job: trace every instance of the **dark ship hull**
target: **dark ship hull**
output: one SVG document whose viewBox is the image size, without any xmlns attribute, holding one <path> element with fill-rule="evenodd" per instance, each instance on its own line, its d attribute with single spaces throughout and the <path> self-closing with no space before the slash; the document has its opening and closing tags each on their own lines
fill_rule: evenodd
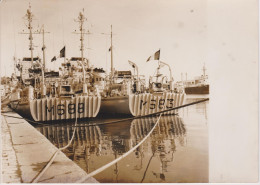
<svg viewBox="0 0 260 185">
<path fill-rule="evenodd" d="M 209 94 L 209 85 L 203 85 L 201 86 L 187 87 L 185 87 L 185 93 L 188 94 Z"/>
</svg>

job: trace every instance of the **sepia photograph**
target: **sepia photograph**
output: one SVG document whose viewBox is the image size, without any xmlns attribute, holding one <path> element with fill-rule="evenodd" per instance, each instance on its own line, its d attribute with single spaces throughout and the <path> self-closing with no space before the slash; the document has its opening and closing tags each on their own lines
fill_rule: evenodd
<svg viewBox="0 0 260 185">
<path fill-rule="evenodd" d="M 259 85 L 259 1 L 253 0 L 72 0 L 0 0 L 0 31 L 1 123 L 1 183 L 254 183 L 259 183 L 259 101 L 258 97 Z"/>
</svg>

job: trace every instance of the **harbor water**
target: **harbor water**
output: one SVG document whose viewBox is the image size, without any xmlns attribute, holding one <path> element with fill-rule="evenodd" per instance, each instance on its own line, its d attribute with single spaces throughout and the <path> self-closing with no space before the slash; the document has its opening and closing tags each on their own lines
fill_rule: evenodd
<svg viewBox="0 0 260 185">
<path fill-rule="evenodd" d="M 178 115 L 166 115 L 161 117 L 158 125 L 149 137 L 134 151 L 114 165 L 94 176 L 94 178 L 103 183 L 158 183 L 162 182 L 167 183 L 200 183 L 209 181 L 209 174 L 208 127 L 208 101 L 180 109 Z M 78 121 L 75 137 L 72 143 L 67 149 L 63 151 L 67 156 L 88 173 L 93 171 L 121 156 L 132 148 L 142 140 L 151 130 L 159 117 L 149 117 L 124 121 L 115 123 L 98 125 L 101 123 L 115 121 L 123 117 L 114 117 L 106 118 L 99 117 L 90 120 Z M 68 122 L 42 125 L 38 124 L 33 124 L 39 132 L 40 132 L 58 148 L 67 145 L 73 133 L 74 125 L 74 121 Z M 207 95 L 187 95 L 184 103 L 190 103 L 208 97 Z"/>
</svg>

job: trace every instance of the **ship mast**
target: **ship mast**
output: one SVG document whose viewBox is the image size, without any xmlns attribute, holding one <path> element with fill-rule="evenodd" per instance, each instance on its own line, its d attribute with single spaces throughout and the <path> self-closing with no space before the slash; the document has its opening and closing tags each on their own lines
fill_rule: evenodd
<svg viewBox="0 0 260 185">
<path fill-rule="evenodd" d="M 81 62 L 83 70 L 83 81 L 85 84 L 86 79 L 85 81 L 86 76 L 85 72 L 84 57 L 84 37 L 85 31 L 83 27 L 84 23 L 86 19 L 83 13 L 81 12 L 80 12 L 77 20 L 74 21 L 79 22 L 80 38 L 80 42 L 81 42 L 80 46 L 81 56 Z M 88 68 L 88 64 L 87 62 L 87 66 Z M 84 13 L 84 8 L 83 11 Z"/>
<path fill-rule="evenodd" d="M 42 27 L 42 34 L 43 44 L 42 48 L 43 54 L 43 64 L 42 65 L 44 66 L 42 67 L 44 72 L 45 72 L 45 50 L 46 48 L 44 38 L 45 31 L 44 30 L 44 24 Z"/>
<path fill-rule="evenodd" d="M 83 10 L 83 14 L 82 12 L 80 12 L 77 20 L 74 21 L 79 22 L 80 36 L 81 46 L 80 44 L 81 58 L 81 63 L 83 71 L 83 93 L 86 94 L 87 94 L 87 89 L 86 78 L 86 74 L 84 60 L 84 34 L 88 34 L 86 33 L 85 32 L 85 31 L 83 27 L 85 19 L 86 20 L 87 20 L 84 15 L 84 8 Z M 87 68 L 88 66 L 89 68 L 88 64 L 89 65 L 87 60 Z"/>
<path fill-rule="evenodd" d="M 42 44 L 43 58 L 42 68 L 45 73 L 46 62 L 45 57 L 45 48 L 46 50 L 45 41 L 45 33 L 49 33 L 51 32 L 46 32 L 44 29 L 44 25 L 42 25 L 42 27 L 40 31 L 39 30 L 38 34 L 42 34 Z"/>
<path fill-rule="evenodd" d="M 81 60 L 83 63 L 84 55 L 84 31 L 83 26 L 85 19 L 84 15 L 80 12 L 79 14 L 78 21 L 80 24 L 80 39 L 81 43 L 80 47 L 81 55 Z"/>
<path fill-rule="evenodd" d="M 31 63 L 33 63 L 33 53 L 34 47 L 33 49 L 33 44 L 32 39 L 33 41 L 32 32 L 32 19 L 33 15 L 31 11 L 31 7 L 29 3 L 29 9 L 27 9 L 27 14 L 25 15 L 28 21 L 29 37 L 30 44 L 29 45 L 29 49 L 31 52 Z"/>
<path fill-rule="evenodd" d="M 42 25 L 42 28 L 39 33 L 40 35 L 42 32 L 42 37 L 43 41 L 42 39 L 43 44 L 42 45 L 43 57 L 43 61 L 41 65 L 42 71 L 42 84 L 44 84 L 44 76 L 46 64 L 45 57 L 45 50 L 46 48 L 45 43 L 45 39 L 44 35 L 45 33 L 49 33 L 50 32 L 45 32 L 44 27 L 44 25 Z"/>
<path fill-rule="evenodd" d="M 113 60 L 113 51 L 112 38 L 113 37 L 112 30 L 112 24 L 111 27 L 111 44 L 110 48 L 111 56 L 111 80 L 113 80 L 114 74 Z"/>
</svg>

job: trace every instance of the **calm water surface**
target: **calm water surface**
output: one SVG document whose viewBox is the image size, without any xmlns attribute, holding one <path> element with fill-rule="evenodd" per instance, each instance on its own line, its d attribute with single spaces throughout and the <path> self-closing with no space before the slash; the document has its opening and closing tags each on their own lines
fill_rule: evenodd
<svg viewBox="0 0 260 185">
<path fill-rule="evenodd" d="M 141 183 L 140 182 L 148 183 L 169 182 L 167 183 L 184 182 L 208 182 L 208 122 L 207 118 L 208 114 L 208 102 L 199 103 L 179 110 L 179 115 L 163 116 L 160 120 L 159 124 L 151 135 L 142 145 L 124 159 L 100 173 L 94 176 L 99 182 Z M 128 151 L 141 141 L 149 132 L 155 124 L 157 117 L 149 117 L 110 124 L 100 125 L 89 125 L 89 123 L 99 123 L 116 120 L 121 118 L 99 118 L 87 121 L 80 121 L 77 128 L 75 138 L 70 146 L 64 152 L 67 156 L 88 173 L 93 171 L 112 161 L 123 154 Z M 60 147 L 67 145 L 72 135 L 74 122 L 68 122 L 60 124 L 41 126 L 35 128 L 49 139 L 55 146 Z M 186 99 L 186 103 L 196 101 L 206 97 L 206 96 L 187 95 Z"/>
</svg>

